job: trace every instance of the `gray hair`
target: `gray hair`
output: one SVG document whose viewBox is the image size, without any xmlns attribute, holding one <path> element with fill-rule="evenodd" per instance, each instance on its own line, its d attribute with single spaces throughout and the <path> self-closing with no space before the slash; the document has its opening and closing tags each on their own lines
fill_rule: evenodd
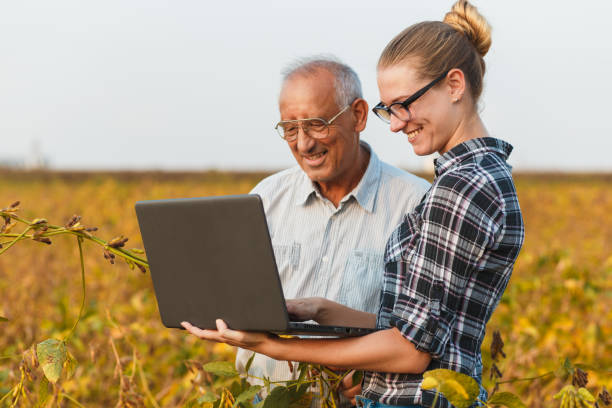
<svg viewBox="0 0 612 408">
<path fill-rule="evenodd" d="M 335 81 L 336 102 L 340 108 L 350 104 L 357 98 L 362 98 L 362 90 L 361 83 L 357 74 L 353 69 L 333 56 L 327 55 L 312 56 L 314 57 L 301 58 L 291 63 L 281 72 L 283 76 L 283 84 L 295 75 L 311 75 L 315 74 L 320 70 L 325 70 L 329 72 L 334 76 Z"/>
</svg>

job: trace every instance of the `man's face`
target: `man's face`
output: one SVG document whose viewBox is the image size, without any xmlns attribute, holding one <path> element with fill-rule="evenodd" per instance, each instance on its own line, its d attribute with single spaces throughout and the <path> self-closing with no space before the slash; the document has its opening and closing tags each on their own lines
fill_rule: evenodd
<svg viewBox="0 0 612 408">
<path fill-rule="evenodd" d="M 307 135 L 300 129 L 296 140 L 287 142 L 297 162 L 310 179 L 315 182 L 326 183 L 342 182 L 342 177 L 348 177 L 353 166 L 358 164 L 359 141 L 352 110 L 348 109 L 330 124 L 328 137 L 321 139 L 315 139 Z M 338 113 L 344 107 L 337 105 L 335 98 L 334 76 L 330 73 L 322 70 L 313 75 L 297 75 L 284 83 L 279 100 L 279 107 L 282 120 L 291 120 L 311 118 L 320 118 L 328 120 Z"/>
</svg>

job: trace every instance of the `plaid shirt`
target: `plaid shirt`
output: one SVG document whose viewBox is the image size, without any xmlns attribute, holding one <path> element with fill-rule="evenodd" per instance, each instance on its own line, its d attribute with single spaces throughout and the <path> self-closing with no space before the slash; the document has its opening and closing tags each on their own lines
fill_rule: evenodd
<svg viewBox="0 0 612 408">
<path fill-rule="evenodd" d="M 442 368 L 454 370 L 471 376 L 481 384 L 482 365 L 480 349 L 485 333 L 485 327 L 505 289 L 524 239 L 524 227 L 510 168 L 505 162 L 513 147 L 509 143 L 492 138 L 471 139 L 451 149 L 435 161 L 436 180 L 413 213 L 408 214 L 390 237 L 385 250 L 384 288 L 377 323 L 379 328 L 395 327 L 421 351 L 429 353 L 432 359 L 427 370 Z M 368 372 L 364 377 L 363 392 L 365 397 L 390 405 L 432 405 L 435 392 L 421 390 L 422 375 Z M 437 407 L 451 407 L 450 403 L 441 395 Z M 487 399 L 486 391 L 481 387 L 481 399 Z"/>
</svg>

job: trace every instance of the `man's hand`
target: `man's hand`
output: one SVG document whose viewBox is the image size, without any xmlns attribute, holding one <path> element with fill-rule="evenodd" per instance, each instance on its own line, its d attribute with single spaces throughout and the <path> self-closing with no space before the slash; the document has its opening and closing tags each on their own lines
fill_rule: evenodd
<svg viewBox="0 0 612 408">
<path fill-rule="evenodd" d="M 187 322 L 182 322 L 181 325 L 192 334 L 202 339 L 217 342 L 225 343 L 234 346 L 256 351 L 264 345 L 270 338 L 269 334 L 257 332 L 248 332 L 231 330 L 223 320 L 216 319 L 217 330 L 207 330 L 196 327 Z"/>
<path fill-rule="evenodd" d="M 354 406 L 356 405 L 356 401 L 355 397 L 360 394 L 362 390 L 361 381 L 358 382 L 357 385 L 353 385 L 353 377 L 356 373 L 354 369 L 347 375 L 343 379 L 340 385 L 339 390 L 346 398 L 350 400 L 351 404 Z"/>
<path fill-rule="evenodd" d="M 286 301 L 288 313 L 290 317 L 290 320 L 299 322 L 304 321 L 313 320 L 317 321 L 317 319 L 320 308 L 322 298 L 313 297 L 311 298 L 289 299 Z"/>
</svg>

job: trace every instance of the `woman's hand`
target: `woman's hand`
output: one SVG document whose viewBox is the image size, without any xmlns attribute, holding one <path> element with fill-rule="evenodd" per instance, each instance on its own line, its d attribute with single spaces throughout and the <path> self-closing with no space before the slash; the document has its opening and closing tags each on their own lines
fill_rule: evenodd
<svg viewBox="0 0 612 408">
<path fill-rule="evenodd" d="M 311 320 L 317 321 L 318 315 L 320 310 L 322 298 L 312 297 L 314 298 L 287 299 L 286 303 L 288 312 L 291 321 L 297 321 L 299 322 Z"/>
<path fill-rule="evenodd" d="M 344 377 L 340 384 L 339 391 L 348 399 L 349 399 L 352 405 L 356 405 L 356 396 L 361 394 L 362 388 L 361 382 L 355 385 L 353 383 L 353 377 L 355 374 L 355 370 L 352 370 L 348 375 Z"/>
<path fill-rule="evenodd" d="M 217 318 L 216 322 L 217 330 L 207 330 L 196 327 L 187 322 L 181 322 L 181 325 L 192 334 L 202 339 L 217 342 L 225 343 L 234 346 L 255 351 L 261 349 L 271 338 L 270 334 L 258 332 L 250 332 L 231 330 L 223 320 Z"/>
</svg>

